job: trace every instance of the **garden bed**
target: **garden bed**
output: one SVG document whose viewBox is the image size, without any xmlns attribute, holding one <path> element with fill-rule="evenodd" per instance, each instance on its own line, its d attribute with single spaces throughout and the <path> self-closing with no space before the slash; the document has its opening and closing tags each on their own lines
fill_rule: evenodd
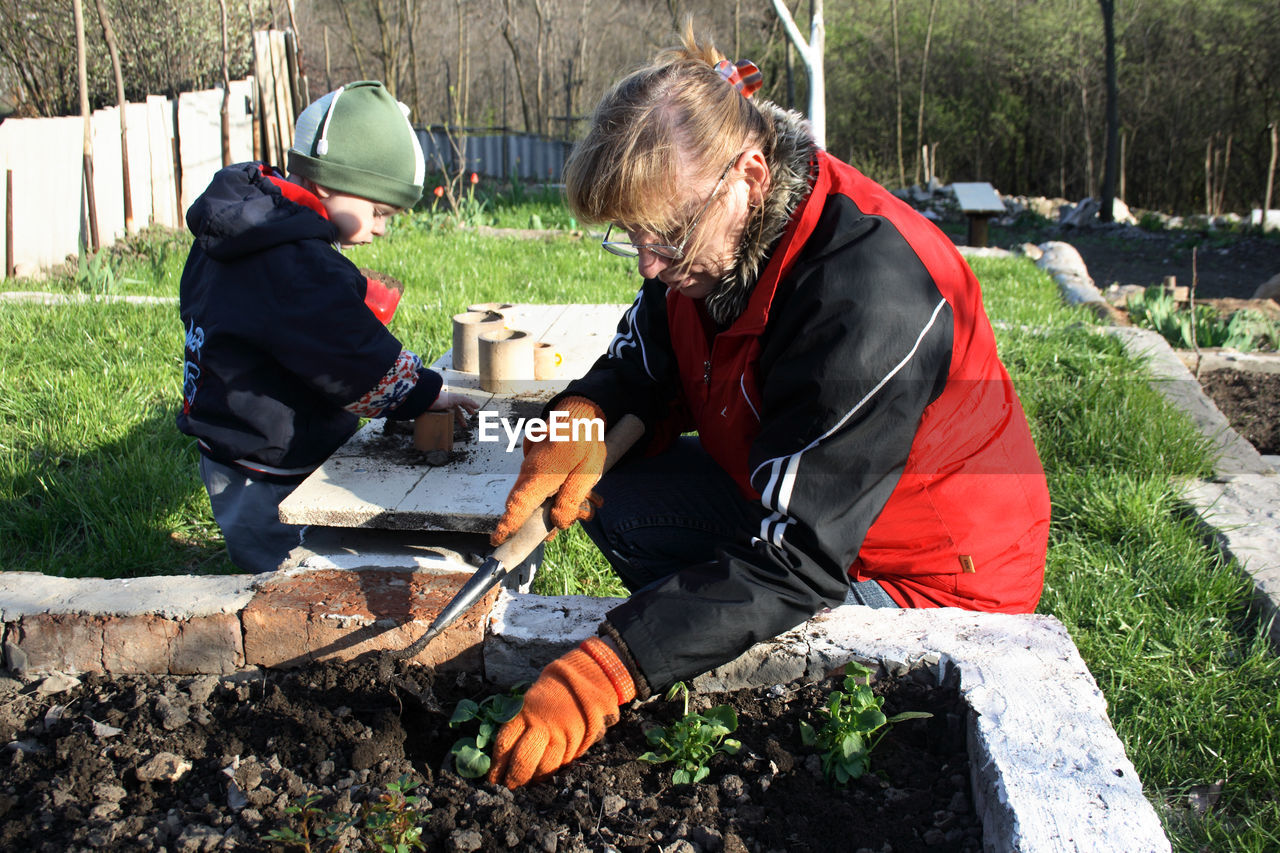
<svg viewBox="0 0 1280 853">
<path fill-rule="evenodd" d="M 408 668 L 399 689 L 378 681 L 376 662 L 218 676 L 84 676 L 82 682 L 58 691 L 60 675 L 27 684 L 5 681 L 0 720 L 11 746 L 0 760 L 0 848 L 59 851 L 80 848 L 134 850 L 286 849 L 265 840 L 270 831 L 300 824 L 284 810 L 316 793 L 315 808 L 358 815 L 401 778 L 418 784 L 424 843 L 429 850 L 644 850 L 701 851 L 878 849 L 980 850 L 982 828 L 971 805 L 964 705 L 954 687 L 926 686 L 909 676 L 876 682 L 888 713 L 923 709 L 934 716 L 895 724 L 872 755 L 872 773 L 833 794 L 813 749 L 800 745 L 799 722 L 820 723 L 816 713 L 837 681 L 694 696 L 695 708 L 728 701 L 738 709 L 741 753 L 715 758 L 708 780 L 693 786 L 672 786 L 670 764 L 652 765 L 634 760 L 647 747 L 642 730 L 678 716 L 679 704 L 657 698 L 628 711 L 601 743 L 563 773 L 513 792 L 455 776 L 445 755 L 460 732 L 446 726 L 457 699 L 488 696 L 494 689 L 473 677 Z M 347 849 L 359 849 L 371 832 L 346 829 Z"/>
<path fill-rule="evenodd" d="M 1280 455 L 1280 373 L 1240 370 L 1225 368 L 1201 372 L 1199 379 L 1201 386 L 1237 432 L 1263 455 Z"/>
</svg>

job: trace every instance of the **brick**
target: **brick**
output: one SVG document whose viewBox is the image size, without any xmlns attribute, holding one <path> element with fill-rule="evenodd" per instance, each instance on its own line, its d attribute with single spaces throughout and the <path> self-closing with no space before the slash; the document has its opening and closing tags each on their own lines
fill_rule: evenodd
<svg viewBox="0 0 1280 853">
<path fill-rule="evenodd" d="M 172 620 L 150 615 L 146 616 L 102 617 L 102 663 L 105 670 L 111 673 L 162 673 L 168 670 L 172 641 L 178 634 L 178 624 Z"/>
<path fill-rule="evenodd" d="M 234 614 L 227 613 L 195 618 L 177 623 L 179 630 L 172 643 L 172 651 L 169 663 L 169 671 L 174 674 L 230 674 L 243 666 L 245 661 L 241 620 Z"/>
<path fill-rule="evenodd" d="M 418 638 L 470 577 L 469 573 L 404 572 L 380 570 L 343 571 L 317 570 L 280 578 L 262 587 L 243 613 L 245 664 L 288 669 L 317 660 L 347 661 L 372 653 L 403 648 Z M 480 668 L 484 621 L 498 594 L 495 588 L 412 660 L 416 663 L 445 669 Z"/>
<path fill-rule="evenodd" d="M 43 614 L 24 615 L 9 631 L 9 641 L 26 655 L 26 671 L 37 672 L 58 671 L 103 673 L 103 635 L 101 618 L 76 614 Z"/>
</svg>

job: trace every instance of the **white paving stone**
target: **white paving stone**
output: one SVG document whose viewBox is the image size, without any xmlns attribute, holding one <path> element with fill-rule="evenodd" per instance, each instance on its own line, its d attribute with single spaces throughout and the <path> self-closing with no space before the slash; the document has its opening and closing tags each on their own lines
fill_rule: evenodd
<svg viewBox="0 0 1280 853">
<path fill-rule="evenodd" d="M 45 613 L 110 615 L 117 616 L 154 615 L 180 620 L 238 612 L 248 604 L 262 576 L 246 575 L 209 576 L 163 576 L 116 579 L 90 578 L 60 578 L 32 572 L 2 572 L 0 576 L 0 622 L 11 622 L 26 616 Z"/>
</svg>

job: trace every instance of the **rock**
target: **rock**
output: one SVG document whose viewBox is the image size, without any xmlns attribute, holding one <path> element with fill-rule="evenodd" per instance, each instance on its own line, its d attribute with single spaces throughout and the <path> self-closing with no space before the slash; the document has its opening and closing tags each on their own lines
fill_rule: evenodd
<svg viewBox="0 0 1280 853">
<path fill-rule="evenodd" d="M 1267 281 L 1260 285 L 1255 291 L 1252 298 L 1255 299 L 1272 299 L 1280 302 L 1280 274 L 1277 274 Z"/>
<path fill-rule="evenodd" d="M 135 775 L 139 781 L 149 782 L 153 781 L 174 782 L 181 778 L 193 768 L 192 762 L 170 752 L 160 752 L 135 770 Z"/>
<path fill-rule="evenodd" d="M 120 785 L 108 782 L 97 784 L 93 790 L 94 796 L 99 802 L 110 803 L 117 803 L 122 800 L 127 796 L 126 790 Z"/>
<path fill-rule="evenodd" d="M 222 833 L 212 827 L 200 824 L 193 824 L 184 828 L 172 846 L 175 853 L 201 853 L 218 850 L 223 838 Z"/>
<path fill-rule="evenodd" d="M 460 829 L 454 831 L 450 836 L 450 849 L 459 853 L 471 853 L 483 847 L 483 836 L 478 831 Z"/>
<path fill-rule="evenodd" d="M 78 686 L 82 683 L 78 678 L 62 673 L 53 673 L 40 681 L 36 688 L 36 694 L 42 697 L 65 692 Z"/>
<path fill-rule="evenodd" d="M 122 734 L 122 729 L 91 719 L 91 728 L 95 737 L 102 739 L 116 736 Z"/>
<path fill-rule="evenodd" d="M 535 840 L 538 848 L 546 853 L 554 853 L 558 850 L 559 842 L 558 836 L 556 832 L 549 830 L 544 830 L 539 832 Z"/>
<path fill-rule="evenodd" d="M 188 691 L 193 705 L 204 705 L 210 697 L 219 680 L 214 676 L 202 676 L 193 679 L 188 685 Z"/>
<path fill-rule="evenodd" d="M 616 817 L 626 806 L 626 801 L 623 797 L 613 794 L 609 794 L 604 797 L 602 801 L 602 812 L 605 817 L 612 818 Z"/>
<path fill-rule="evenodd" d="M 234 781 L 229 781 L 227 788 L 227 806 L 233 811 L 238 812 L 242 810 L 248 805 L 248 801 L 244 793 Z"/>
<path fill-rule="evenodd" d="M 155 711 L 165 729 L 171 731 L 181 728 L 190 722 L 190 717 L 186 709 L 171 702 L 167 696 L 163 695 L 157 698 L 155 705 Z"/>
</svg>

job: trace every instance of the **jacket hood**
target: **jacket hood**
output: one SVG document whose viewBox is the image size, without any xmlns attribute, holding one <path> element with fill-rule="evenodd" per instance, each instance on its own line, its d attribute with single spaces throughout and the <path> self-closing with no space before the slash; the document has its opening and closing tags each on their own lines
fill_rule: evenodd
<svg viewBox="0 0 1280 853">
<path fill-rule="evenodd" d="M 224 168 L 215 175 L 209 186 L 187 211 L 186 221 L 197 245 L 211 257 L 224 262 L 280 245 L 307 239 L 318 239 L 330 243 L 337 239 L 336 229 L 323 215 L 299 202 L 306 191 L 298 187 L 299 200 L 290 199 L 272 179 L 261 163 L 243 163 Z"/>
<path fill-rule="evenodd" d="M 705 301 L 708 314 L 722 328 L 731 325 L 747 306 L 755 284 L 796 209 L 811 191 L 814 159 L 817 149 L 809 123 L 799 113 L 782 109 L 767 100 L 759 103 L 762 112 L 773 121 L 774 145 L 768 160 L 771 177 L 770 189 L 762 204 L 752 214 L 737 251 L 735 262 Z"/>
</svg>

